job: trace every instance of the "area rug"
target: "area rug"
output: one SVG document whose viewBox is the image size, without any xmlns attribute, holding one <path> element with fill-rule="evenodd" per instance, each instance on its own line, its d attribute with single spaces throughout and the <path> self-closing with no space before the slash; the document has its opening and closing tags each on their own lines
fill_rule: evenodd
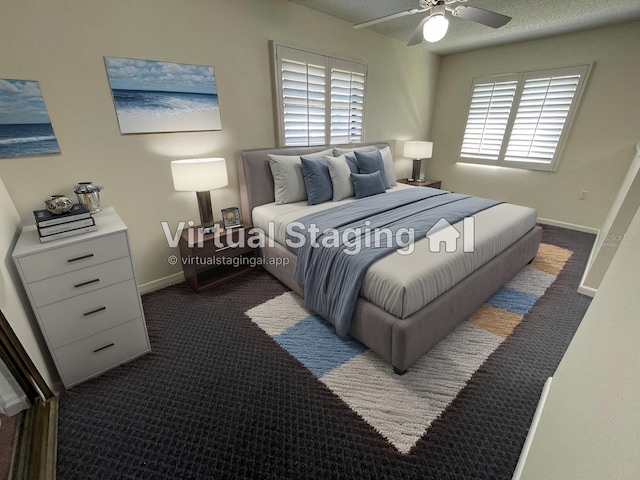
<svg viewBox="0 0 640 480">
<path fill-rule="evenodd" d="M 486 479 L 511 479 L 546 378 L 553 375 L 591 299 L 576 292 L 595 235 L 544 226 L 543 243 L 573 252 L 561 271 L 534 264 L 535 269 L 557 277 L 532 306 L 520 322 L 475 372 L 445 409 L 433 420 L 419 418 L 420 412 L 411 420 L 419 426 L 407 431 L 415 437 L 430 422 L 425 432 L 411 448 L 412 439 L 392 442 L 324 382 L 345 368 L 366 358 L 365 351 L 335 367 L 329 364 L 318 378 L 245 314 L 290 290 L 260 269 L 198 295 L 184 282 L 142 296 L 152 349 L 150 353 L 64 392 L 60 397 L 57 480 L 149 479 L 214 480 L 226 479 L 297 480 L 355 479 L 361 480 Z M 513 324 L 510 312 L 499 332 L 489 332 L 504 339 Z M 483 351 L 490 351 L 500 340 L 483 333 L 493 340 Z M 523 309 L 529 308 L 533 298 L 522 296 Z M 372 384 L 373 393 L 359 403 L 381 394 Z M 520 286 L 515 288 L 504 298 L 517 296 Z M 470 323 L 466 330 L 486 329 Z M 505 310 L 497 303 L 486 310 Z M 550 280 L 540 282 L 540 293 Z"/>
<path fill-rule="evenodd" d="M 406 454 L 425 433 L 431 424 L 455 398 L 475 372 L 510 334 L 555 280 L 572 254 L 569 250 L 549 244 L 541 244 L 536 259 L 518 273 L 471 316 L 409 368 L 408 372 L 401 376 L 395 374 L 389 364 L 378 355 L 354 339 L 338 336 L 330 324 L 304 307 L 302 299 L 293 292 L 287 292 L 247 311 L 246 315 L 394 446 L 400 452 Z"/>
</svg>

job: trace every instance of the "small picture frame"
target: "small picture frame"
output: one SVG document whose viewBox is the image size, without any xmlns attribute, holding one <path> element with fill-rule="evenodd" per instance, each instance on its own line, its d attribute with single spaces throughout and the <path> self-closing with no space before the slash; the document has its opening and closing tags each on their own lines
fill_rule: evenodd
<svg viewBox="0 0 640 480">
<path fill-rule="evenodd" d="M 229 207 L 221 210 L 224 228 L 229 229 L 242 226 L 242 220 L 240 215 L 240 211 L 238 207 Z"/>
</svg>

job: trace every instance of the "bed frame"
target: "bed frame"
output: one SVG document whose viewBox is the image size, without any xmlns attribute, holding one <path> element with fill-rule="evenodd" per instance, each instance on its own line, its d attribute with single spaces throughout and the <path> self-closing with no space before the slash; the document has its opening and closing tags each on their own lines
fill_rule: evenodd
<svg viewBox="0 0 640 480">
<path fill-rule="evenodd" d="M 524 266 L 534 259 L 541 239 L 542 228 L 535 226 L 511 246 L 424 307 L 406 318 L 400 319 L 392 315 L 365 299 L 358 298 L 349 334 L 377 353 L 394 367 L 395 373 L 404 374 L 407 368 L 435 345 L 470 315 Z M 237 161 L 243 218 L 249 221 L 253 208 L 274 201 L 274 184 L 267 154 L 302 155 L 317 152 L 332 147 L 325 145 L 310 147 L 289 147 L 246 150 L 238 152 Z M 273 258 L 289 258 L 289 265 L 265 262 L 264 268 L 271 274 L 298 294 L 303 297 L 303 287 L 292 279 L 297 257 L 285 247 L 275 242 L 273 247 L 266 245 L 258 252 L 267 259 Z M 381 148 L 389 144 L 378 142 L 335 146 L 343 148 L 371 145 Z"/>
</svg>

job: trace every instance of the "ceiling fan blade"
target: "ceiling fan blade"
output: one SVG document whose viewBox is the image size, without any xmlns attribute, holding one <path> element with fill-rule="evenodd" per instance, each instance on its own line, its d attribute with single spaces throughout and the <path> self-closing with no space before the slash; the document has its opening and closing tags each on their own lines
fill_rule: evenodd
<svg viewBox="0 0 640 480">
<path fill-rule="evenodd" d="M 408 10 L 399 12 L 381 17 L 364 22 L 356 24 L 352 28 L 357 29 L 363 28 L 379 23 L 389 20 L 402 17 L 407 15 L 411 15 L 425 11 L 426 9 L 415 8 Z"/>
<path fill-rule="evenodd" d="M 422 20 L 416 29 L 414 33 L 407 44 L 407 46 L 411 46 L 419 44 L 424 40 L 423 29 L 424 25 L 431 16 L 427 15 Z"/>
<path fill-rule="evenodd" d="M 494 28 L 498 28 L 503 26 L 511 20 L 512 18 L 501 14 L 468 5 L 463 6 L 459 6 L 453 9 L 452 14 L 455 16 L 469 20 Z"/>
</svg>

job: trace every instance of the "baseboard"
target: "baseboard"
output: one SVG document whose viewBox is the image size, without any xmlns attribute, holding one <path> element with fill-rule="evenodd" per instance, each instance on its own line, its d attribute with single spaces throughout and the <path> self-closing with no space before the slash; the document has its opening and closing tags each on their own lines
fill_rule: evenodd
<svg viewBox="0 0 640 480">
<path fill-rule="evenodd" d="M 25 412 L 17 426 L 13 457 L 9 479 L 14 480 L 30 479 L 49 480 L 55 480 L 56 473 L 58 415 L 58 397 L 54 397 L 44 404 L 39 398 L 35 405 Z"/>
<path fill-rule="evenodd" d="M 511 480 L 519 480 L 521 475 L 533 440 L 543 409 L 553 377 L 548 377 L 545 383 L 529 430 L 515 470 Z"/>
<path fill-rule="evenodd" d="M 549 219 L 537 218 L 538 223 L 559 227 L 581 232 L 595 234 L 598 238 L 601 230 L 590 227 L 563 222 Z M 583 273 L 577 292 L 586 296 L 593 297 L 598 290 L 591 287 L 585 286 L 584 282 L 591 266 L 597 241 L 597 238 L 593 246 L 584 272 Z"/>
<path fill-rule="evenodd" d="M 548 225 L 555 226 L 581 232 L 594 234 L 597 235 L 601 232 L 599 231 L 601 230 L 594 228 L 575 224 L 543 218 L 539 218 L 536 220 L 540 223 Z"/>
<path fill-rule="evenodd" d="M 581 283 L 578 288 L 577 292 L 583 295 L 591 297 L 594 297 L 598 290 L 591 287 L 586 286 Z"/>
<path fill-rule="evenodd" d="M 143 284 L 139 285 L 140 294 L 144 294 L 169 286 L 179 283 L 184 282 L 184 275 L 182 272 L 178 272 L 178 273 L 165 277 Z"/>
</svg>

